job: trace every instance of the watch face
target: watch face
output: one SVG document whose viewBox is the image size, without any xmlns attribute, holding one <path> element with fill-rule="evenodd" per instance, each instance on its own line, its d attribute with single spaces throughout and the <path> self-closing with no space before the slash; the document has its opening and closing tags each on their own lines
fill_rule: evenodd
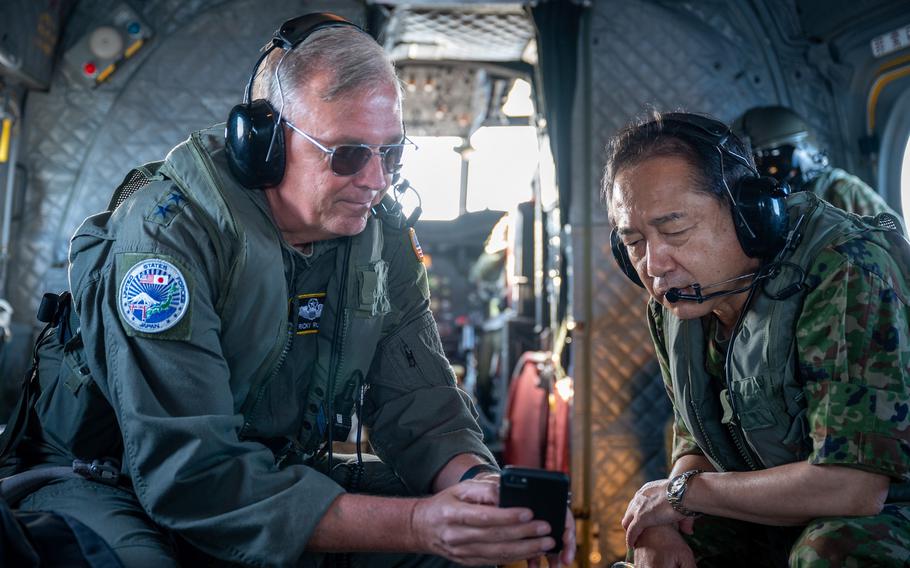
<svg viewBox="0 0 910 568">
<path fill-rule="evenodd" d="M 682 476 L 679 476 L 672 481 L 669 488 L 669 491 L 674 494 L 680 491 L 685 484 L 686 479 Z"/>
</svg>

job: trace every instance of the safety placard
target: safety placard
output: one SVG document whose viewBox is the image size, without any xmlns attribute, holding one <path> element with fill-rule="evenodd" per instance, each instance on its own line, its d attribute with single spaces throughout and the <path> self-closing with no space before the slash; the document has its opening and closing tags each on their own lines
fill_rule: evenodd
<svg viewBox="0 0 910 568">
<path fill-rule="evenodd" d="M 871 42 L 872 54 L 877 58 L 887 55 L 896 51 L 910 46 L 910 25 L 906 25 L 890 32 L 876 37 Z"/>
</svg>

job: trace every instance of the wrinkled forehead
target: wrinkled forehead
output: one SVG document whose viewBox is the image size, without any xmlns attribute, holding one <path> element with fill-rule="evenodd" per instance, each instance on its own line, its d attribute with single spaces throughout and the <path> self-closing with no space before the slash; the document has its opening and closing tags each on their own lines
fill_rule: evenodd
<svg viewBox="0 0 910 568">
<path fill-rule="evenodd" d="M 344 105 L 375 98 L 381 98 L 387 101 L 394 101 L 394 105 L 400 109 L 403 97 L 401 88 L 397 79 L 393 76 L 376 80 L 365 81 L 339 86 L 337 82 L 336 71 L 329 69 L 308 75 L 305 80 L 296 85 L 297 98 L 305 105 L 330 104 Z"/>
<path fill-rule="evenodd" d="M 694 214 L 698 210 L 714 199 L 702 189 L 691 165 L 684 160 L 673 157 L 656 157 L 618 171 L 608 192 L 609 201 L 608 210 L 610 220 L 620 231 L 644 223 L 650 224 L 661 219 L 674 219 Z"/>
<path fill-rule="evenodd" d="M 326 100 L 319 96 L 318 89 L 303 90 L 296 104 L 286 109 L 285 113 L 291 120 L 319 133 L 329 129 L 346 139 L 367 129 L 396 130 L 399 139 L 403 133 L 401 92 L 391 83 L 379 82 L 371 85 L 365 85 L 342 93 L 330 100 Z"/>
</svg>

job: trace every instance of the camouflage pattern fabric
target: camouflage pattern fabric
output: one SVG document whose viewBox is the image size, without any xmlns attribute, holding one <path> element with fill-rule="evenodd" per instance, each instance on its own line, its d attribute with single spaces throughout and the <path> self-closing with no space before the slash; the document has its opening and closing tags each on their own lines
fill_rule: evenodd
<svg viewBox="0 0 910 568">
<path fill-rule="evenodd" d="M 803 568 L 825 568 L 879 566 L 910 566 L 910 504 L 887 504 L 879 515 L 867 517 L 849 517 L 818 519 L 809 524 L 791 550 L 789 566 Z"/>
<path fill-rule="evenodd" d="M 699 568 L 730 567 L 749 568 L 753 567 L 834 568 L 907 566 L 910 562 L 910 504 L 887 504 L 879 515 L 867 517 L 848 517 L 819 519 L 801 527 L 773 527 L 717 517 L 704 516 L 696 520 L 693 535 L 684 537 L 694 552 Z"/>
<path fill-rule="evenodd" d="M 895 479 L 910 480 L 910 345 L 910 285 L 893 259 L 883 247 L 873 241 L 853 239 L 821 252 L 809 272 L 806 284 L 815 289 L 807 295 L 796 332 L 800 369 L 805 385 L 810 435 L 813 445 L 809 463 L 848 465 L 887 475 Z"/>
<path fill-rule="evenodd" d="M 816 259 L 809 271 L 806 282 L 809 288 L 795 334 L 801 376 L 804 380 L 811 445 L 810 463 L 846 465 L 884 474 L 898 480 L 910 481 L 910 318 L 910 287 L 896 262 L 883 246 L 884 239 L 852 239 L 825 249 Z M 673 462 L 683 455 L 702 454 L 678 413 L 674 412 Z M 671 391 L 666 349 L 661 340 L 661 313 L 651 310 L 650 318 L 666 390 Z M 715 338 L 709 337 L 706 369 L 720 384 L 723 380 L 723 356 Z M 709 322 L 705 331 L 713 336 L 714 325 Z"/>
<path fill-rule="evenodd" d="M 811 443 L 810 463 L 854 467 L 892 477 L 893 482 L 910 481 L 910 283 L 906 277 L 907 267 L 901 267 L 889 251 L 885 237 L 876 232 L 866 238 L 840 239 L 821 252 L 814 260 L 805 278 L 808 290 L 794 333 L 800 377 L 803 381 L 808 422 L 807 437 Z M 796 566 L 801 567 L 910 566 L 910 503 L 890 503 L 876 516 L 815 519 L 803 528 L 771 527 L 729 519 L 703 517 L 696 521 L 694 536 L 687 538 L 701 566 Z M 715 337 L 715 324 L 706 321 L 706 371 L 722 388 L 725 345 Z M 678 413 L 674 412 L 672 461 L 686 454 L 703 454 Z M 661 310 L 649 310 L 650 324 L 665 385 L 672 398 L 667 351 L 661 340 L 663 336 Z"/>
<path fill-rule="evenodd" d="M 845 211 L 862 215 L 874 216 L 885 211 L 899 217 L 897 213 L 887 205 L 883 198 L 873 189 L 859 178 L 839 168 L 833 168 L 817 176 L 808 184 L 807 189 L 833 205 Z"/>
</svg>

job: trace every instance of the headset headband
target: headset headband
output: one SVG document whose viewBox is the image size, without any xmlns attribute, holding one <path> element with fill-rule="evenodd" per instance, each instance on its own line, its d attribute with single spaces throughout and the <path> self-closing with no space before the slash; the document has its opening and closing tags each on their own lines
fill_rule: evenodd
<svg viewBox="0 0 910 568">
<path fill-rule="evenodd" d="M 292 49 L 296 47 L 316 31 L 320 29 L 335 27 L 352 27 L 363 32 L 359 26 L 337 15 L 329 13 L 311 13 L 289 20 L 282 24 L 273 37 L 273 46 L 285 49 Z"/>
<path fill-rule="evenodd" d="M 270 43 L 266 45 L 251 72 L 242 103 L 234 106 L 229 114 L 225 130 L 225 146 L 228 163 L 232 174 L 243 186 L 251 189 L 275 186 L 283 179 L 286 162 L 286 149 L 284 143 L 284 130 L 281 123 L 284 106 L 284 94 L 280 81 L 279 72 L 285 55 L 305 42 L 308 37 L 317 31 L 328 28 L 350 27 L 366 34 L 361 28 L 337 15 L 326 13 L 315 13 L 298 17 L 285 22 L 274 32 Z M 281 105 L 276 111 L 267 99 L 252 100 L 253 85 L 263 60 L 277 48 L 285 52 L 274 71 L 279 93 L 281 97 Z"/>
<path fill-rule="evenodd" d="M 759 173 L 747 158 L 732 150 L 727 146 L 727 142 L 732 134 L 730 128 L 721 122 L 701 115 L 685 113 L 668 113 L 663 115 L 659 123 L 655 121 L 654 125 L 670 135 L 676 135 L 684 138 L 688 137 L 718 148 L 723 153 L 741 165 L 745 167 L 757 177 Z"/>
<path fill-rule="evenodd" d="M 355 24 L 337 15 L 330 13 L 311 13 L 286 21 L 274 32 L 271 45 L 261 54 L 253 68 L 246 90 L 245 102 L 250 102 L 252 98 L 252 86 L 261 64 L 264 60 L 274 49 L 279 48 L 289 51 L 295 48 L 315 32 L 323 29 L 339 27 L 352 27 L 364 33 L 364 30 Z"/>
</svg>

